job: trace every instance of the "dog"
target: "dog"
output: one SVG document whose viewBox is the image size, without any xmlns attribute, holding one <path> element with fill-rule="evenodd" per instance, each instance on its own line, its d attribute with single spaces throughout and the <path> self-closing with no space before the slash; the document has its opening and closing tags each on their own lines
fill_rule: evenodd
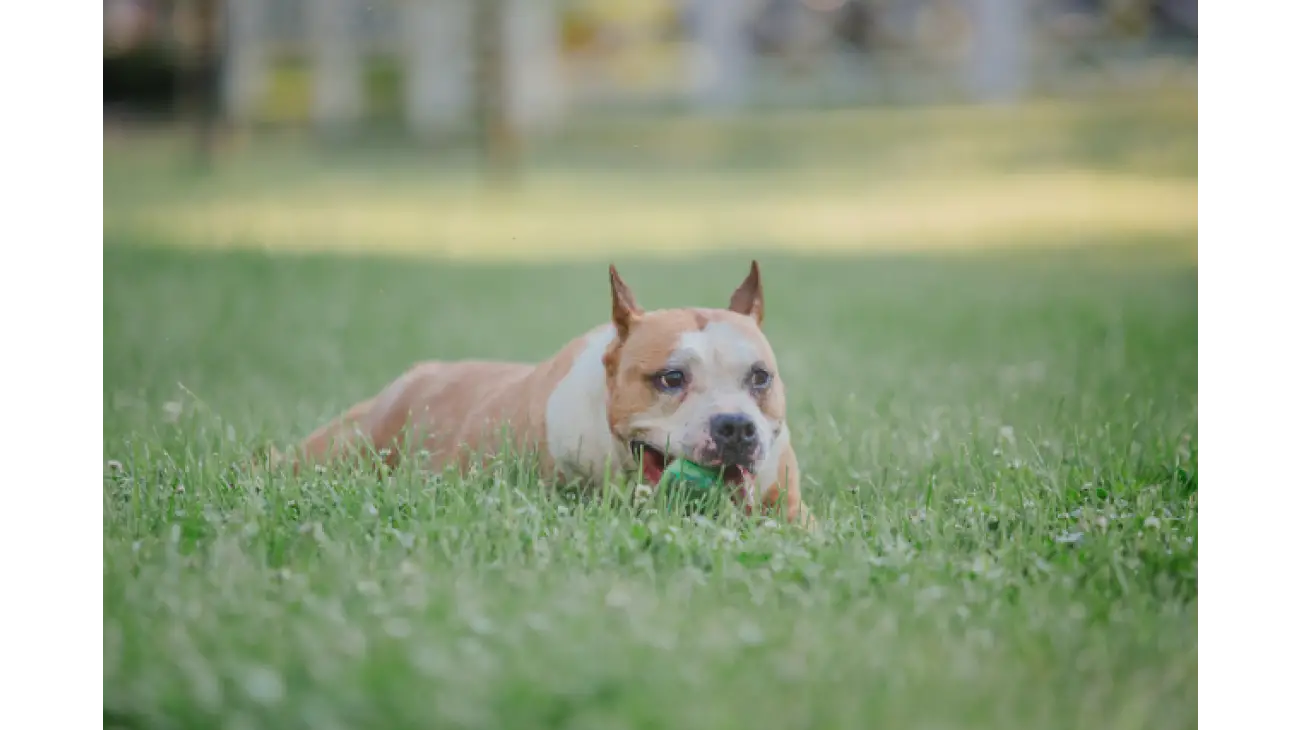
<svg viewBox="0 0 1300 730">
<path fill-rule="evenodd" d="M 543 474 L 562 482 L 594 484 L 612 473 L 637 474 L 650 485 L 658 485 L 666 467 L 677 457 L 720 470 L 733 501 L 747 513 L 776 513 L 793 522 L 810 526 L 812 519 L 801 498 L 799 467 L 786 418 L 786 396 L 773 350 L 763 332 L 764 298 L 757 261 L 726 307 L 642 310 L 613 265 L 609 269 L 612 303 L 612 320 L 585 333 L 539 364 L 487 361 L 433 361 L 416 364 L 372 398 L 357 404 L 304 439 L 291 458 L 295 471 L 305 464 L 318 465 L 368 452 L 393 467 L 404 454 L 419 452 L 426 468 L 468 467 L 471 458 L 494 455 L 504 448 L 538 455 Z"/>
</svg>

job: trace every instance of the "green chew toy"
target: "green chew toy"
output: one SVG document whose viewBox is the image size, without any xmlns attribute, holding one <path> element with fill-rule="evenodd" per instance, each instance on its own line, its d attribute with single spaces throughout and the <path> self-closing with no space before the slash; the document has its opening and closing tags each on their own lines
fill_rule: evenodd
<svg viewBox="0 0 1300 730">
<path fill-rule="evenodd" d="M 705 490 L 713 487 L 719 480 L 721 470 L 708 468 L 679 457 L 666 467 L 659 483 L 660 488 L 668 487 L 674 484 Z"/>
</svg>

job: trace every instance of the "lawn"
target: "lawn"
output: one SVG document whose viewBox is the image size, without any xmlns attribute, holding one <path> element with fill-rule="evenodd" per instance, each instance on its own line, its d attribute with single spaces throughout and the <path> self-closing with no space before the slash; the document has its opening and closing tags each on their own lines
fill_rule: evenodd
<svg viewBox="0 0 1300 730">
<path fill-rule="evenodd" d="M 1153 146 L 1138 134 L 1055 158 L 1047 168 L 1100 177 L 1115 158 L 1119 176 L 1192 191 L 1190 232 L 1163 207 L 1078 235 L 1029 226 L 1024 241 L 1113 244 L 911 255 L 819 248 L 817 256 L 763 253 L 769 336 L 779 356 L 807 497 L 822 522 L 818 533 L 724 516 L 712 521 L 554 495 L 509 461 L 464 476 L 400 470 L 383 480 L 345 472 L 232 480 L 228 467 L 263 441 L 290 442 L 422 357 L 542 358 L 609 313 L 605 264 L 613 257 L 644 306 L 721 304 L 745 272 L 745 224 L 690 232 L 724 250 L 681 263 L 640 245 L 616 254 L 617 241 L 538 264 L 257 249 L 309 249 L 254 218 L 245 246 L 215 248 L 189 224 L 199 203 L 231 207 L 265 194 L 293 202 L 340 183 L 294 172 L 274 179 L 248 161 L 211 179 L 166 184 L 160 166 L 138 159 L 136 177 L 106 152 L 104 351 L 104 725 L 134 728 L 867 728 L 1194 728 L 1197 723 L 1197 306 L 1194 166 L 1156 171 L 1131 156 Z M 409 183 L 413 164 L 385 161 L 396 182 L 350 179 L 363 215 L 385 221 L 385 190 L 445 189 L 451 207 L 455 180 Z M 621 178 L 632 195 L 670 174 L 642 167 L 630 172 L 555 172 L 545 180 Z M 862 221 L 828 218 L 809 229 L 841 241 Z M 700 174 L 704 196 L 738 173 L 721 162 Z M 796 173 L 788 166 L 744 174 L 760 190 Z M 804 173 L 848 198 L 868 182 Z M 506 238 L 500 222 L 464 229 L 484 242 Z M 511 204 L 522 222 L 551 207 L 536 201 Z M 538 225 L 539 244 L 565 246 L 550 227 Z M 692 197 L 689 189 L 664 192 L 654 206 Z"/>
</svg>

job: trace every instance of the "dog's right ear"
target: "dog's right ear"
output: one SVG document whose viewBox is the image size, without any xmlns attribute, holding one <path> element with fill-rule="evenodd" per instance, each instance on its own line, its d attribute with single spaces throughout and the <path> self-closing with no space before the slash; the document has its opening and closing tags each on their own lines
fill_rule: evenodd
<svg viewBox="0 0 1300 730">
<path fill-rule="evenodd" d="M 630 290 L 620 277 L 614 265 L 610 264 L 610 277 L 612 300 L 612 320 L 620 338 L 625 338 L 629 330 L 640 318 L 643 312 L 636 302 Z"/>
</svg>

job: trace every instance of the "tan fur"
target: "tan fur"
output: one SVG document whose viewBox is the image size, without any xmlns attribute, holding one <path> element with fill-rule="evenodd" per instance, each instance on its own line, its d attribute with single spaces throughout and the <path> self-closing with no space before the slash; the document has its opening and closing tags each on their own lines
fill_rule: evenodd
<svg viewBox="0 0 1300 730">
<path fill-rule="evenodd" d="M 392 467 L 408 445 L 402 441 L 409 434 L 421 434 L 424 439 L 419 448 L 428 452 L 427 467 L 437 470 L 449 464 L 464 466 L 472 455 L 490 456 L 498 451 L 503 427 L 510 433 L 514 451 L 539 451 L 543 470 L 549 473 L 553 466 L 538 445 L 545 442 L 545 398 L 565 373 L 582 345 L 580 340 L 575 340 L 546 362 L 536 365 L 484 361 L 426 362 L 415 365 L 375 397 L 352 407 L 342 416 L 314 432 L 300 445 L 301 462 L 320 463 L 373 448 Z"/>
<path fill-rule="evenodd" d="M 538 454 L 544 474 L 555 475 L 557 467 L 547 449 L 547 401 L 587 346 L 590 336 L 599 329 L 570 342 L 553 357 L 536 365 L 488 361 L 426 362 L 415 365 L 372 398 L 362 401 L 306 438 L 291 459 L 294 468 L 377 452 L 384 463 L 395 466 L 403 453 L 428 452 L 421 466 L 438 470 L 449 465 L 465 468 L 471 456 L 492 456 L 505 446 L 500 440 L 504 429 L 511 435 L 510 449 Z M 612 321 L 617 333 L 604 352 L 606 420 L 620 450 L 626 451 L 629 435 L 625 427 L 630 418 L 655 406 L 660 396 L 648 386 L 648 377 L 662 368 L 684 333 L 701 331 L 711 323 L 722 322 L 742 333 L 774 375 L 771 387 L 756 397 L 760 411 L 785 427 L 785 395 L 774 355 L 760 329 L 763 311 L 761 284 L 756 263 L 745 281 L 732 296 L 730 309 L 675 309 L 644 312 L 611 266 Z M 760 509 L 777 511 L 791 521 L 811 524 L 799 491 L 799 466 L 787 436 L 779 456 L 778 477 L 770 483 L 752 485 Z M 417 445 L 404 442 L 413 434 L 421 440 Z M 616 463 L 627 464 L 628 454 L 619 454 Z"/>
<path fill-rule="evenodd" d="M 815 520 L 802 501 L 799 482 L 800 476 L 798 461 L 792 446 L 787 445 L 781 454 L 777 481 L 763 487 L 761 503 L 765 509 L 773 509 L 783 514 L 788 521 L 811 527 L 815 525 Z"/>
<path fill-rule="evenodd" d="M 622 338 L 614 340 L 604 358 L 610 397 L 608 414 L 611 427 L 617 434 L 617 424 L 625 422 L 630 415 L 646 410 L 656 399 L 656 393 L 646 385 L 646 377 L 661 368 L 676 346 L 677 339 L 682 332 L 703 329 L 697 318 L 699 310 L 675 309 L 658 311 L 637 317 L 635 328 Z"/>
</svg>

